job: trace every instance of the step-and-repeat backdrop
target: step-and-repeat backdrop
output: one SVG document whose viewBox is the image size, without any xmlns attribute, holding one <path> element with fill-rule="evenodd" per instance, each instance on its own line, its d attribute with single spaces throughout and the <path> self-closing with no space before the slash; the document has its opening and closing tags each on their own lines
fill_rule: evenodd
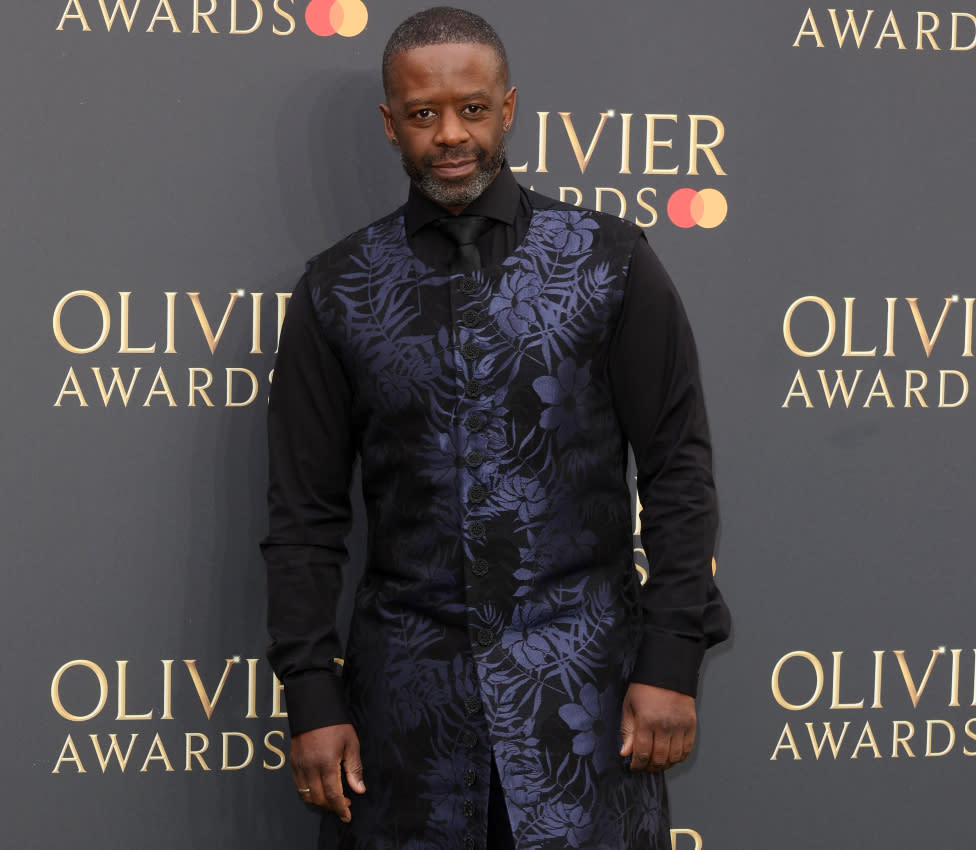
<svg viewBox="0 0 976 850">
<path fill-rule="evenodd" d="M 698 752 L 672 776 L 675 850 L 972 847 L 969 795 L 976 756 L 976 653 L 972 625 L 974 222 L 976 7 L 944 5 L 837 8 L 796 2 L 479 1 L 471 5 L 496 25 L 508 47 L 521 101 L 508 156 L 521 181 L 543 192 L 637 221 L 675 278 L 696 327 L 710 408 L 723 513 L 717 577 L 735 615 L 734 638 L 706 661 Z M 281 319 L 305 259 L 402 201 L 407 183 L 380 127 L 379 52 L 395 24 L 421 4 L 375 0 L 41 0 L 5 4 L 0 30 L 4 117 L 0 134 L 4 499 L 2 847 L 25 850 L 313 847 L 318 820 L 295 795 L 287 766 L 286 705 L 264 655 L 264 576 L 256 543 L 264 532 L 264 413 Z M 363 549 L 357 532 L 350 541 L 352 585 Z"/>
</svg>

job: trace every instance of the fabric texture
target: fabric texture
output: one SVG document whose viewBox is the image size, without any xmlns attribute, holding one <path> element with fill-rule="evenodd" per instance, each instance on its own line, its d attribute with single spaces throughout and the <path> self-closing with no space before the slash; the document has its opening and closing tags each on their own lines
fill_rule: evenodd
<svg viewBox="0 0 976 850">
<path fill-rule="evenodd" d="M 311 262 L 290 303 L 276 366 L 269 415 L 271 529 L 263 545 L 269 568 L 270 657 L 285 686 L 292 732 L 352 720 L 361 739 L 368 793 L 353 800 L 353 821 L 341 831 L 343 848 L 484 848 L 492 755 L 496 762 L 517 850 L 671 848 L 664 776 L 633 773 L 618 755 L 621 704 L 629 682 L 640 681 L 694 694 L 703 649 L 728 633 L 728 613 L 710 578 L 716 521 L 708 435 L 693 341 L 677 295 L 637 227 L 610 216 L 569 207 L 523 191 L 532 208 L 524 238 L 503 261 L 463 275 L 444 273 L 422 261 L 408 244 L 403 209 L 352 235 Z M 366 573 L 360 584 L 341 678 L 332 659 L 344 654 L 334 624 L 350 513 L 348 491 L 356 455 L 361 459 L 369 538 Z M 633 519 L 625 466 L 629 441 L 637 461 L 644 547 L 652 568 L 643 587 L 633 566 Z"/>
<path fill-rule="evenodd" d="M 476 244 L 479 236 L 490 228 L 492 224 L 491 220 L 485 217 L 461 214 L 456 216 L 446 216 L 438 220 L 437 224 L 442 231 L 446 233 L 455 244 L 455 251 L 451 258 L 449 269 L 452 273 L 458 273 L 477 270 L 482 267 L 481 256 Z"/>
</svg>

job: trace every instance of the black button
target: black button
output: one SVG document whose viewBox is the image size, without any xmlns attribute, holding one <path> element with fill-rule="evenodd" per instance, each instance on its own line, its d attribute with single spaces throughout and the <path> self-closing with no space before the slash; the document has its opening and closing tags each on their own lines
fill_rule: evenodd
<svg viewBox="0 0 976 850">
<path fill-rule="evenodd" d="M 464 784 L 468 787 L 474 787 L 477 777 L 476 771 L 472 768 L 468 768 L 464 771 L 463 778 Z"/>
<path fill-rule="evenodd" d="M 486 527 L 484 523 L 480 521 L 475 521 L 469 525 L 469 534 L 475 539 L 483 539 L 486 534 Z"/>
<path fill-rule="evenodd" d="M 479 327 L 481 324 L 481 317 L 479 312 L 475 309 L 473 308 L 466 310 L 462 313 L 461 318 L 463 324 L 468 327 Z"/>
<path fill-rule="evenodd" d="M 474 360 L 481 356 L 482 352 L 481 348 L 477 345 L 470 342 L 462 344 L 461 351 L 463 357 L 468 360 Z"/>
<path fill-rule="evenodd" d="M 475 575 L 480 577 L 486 575 L 489 568 L 488 561 L 483 558 L 476 558 L 472 565 L 472 570 Z"/>
<path fill-rule="evenodd" d="M 478 631 L 477 639 L 480 646 L 490 646 L 494 641 L 494 633 L 489 629 L 483 628 Z"/>
<path fill-rule="evenodd" d="M 474 485 L 469 489 L 468 498 L 469 502 L 478 504 L 482 503 L 486 500 L 488 493 L 488 489 L 481 485 Z"/>
<path fill-rule="evenodd" d="M 459 286 L 462 292 L 466 294 L 472 294 L 478 291 L 479 285 L 475 279 L 468 277 L 464 277 L 459 282 Z"/>
<path fill-rule="evenodd" d="M 484 415 L 480 414 L 472 414 L 467 416 L 464 423 L 468 430 L 474 432 L 480 432 L 485 427 L 486 419 Z"/>
<path fill-rule="evenodd" d="M 478 398 L 482 393 L 483 389 L 483 385 L 479 380 L 471 379 L 465 386 L 465 395 L 469 398 Z"/>
<path fill-rule="evenodd" d="M 474 802 L 470 800 L 464 800 L 462 807 L 462 811 L 465 816 L 470 818 L 474 816 L 476 812 L 476 808 Z"/>
<path fill-rule="evenodd" d="M 464 836 L 462 843 L 462 850 L 475 850 L 475 840 L 470 836 Z"/>
<path fill-rule="evenodd" d="M 484 457 L 479 451 L 471 451 L 464 458 L 466 465 L 471 468 L 477 468 L 483 463 Z"/>
<path fill-rule="evenodd" d="M 465 730 L 461 739 L 464 746 L 469 749 L 474 747 L 478 742 L 478 735 L 472 730 Z"/>
<path fill-rule="evenodd" d="M 464 699 L 464 705 L 466 712 L 470 715 L 476 714 L 481 710 L 482 706 L 480 698 L 476 695 L 470 695 Z"/>
</svg>

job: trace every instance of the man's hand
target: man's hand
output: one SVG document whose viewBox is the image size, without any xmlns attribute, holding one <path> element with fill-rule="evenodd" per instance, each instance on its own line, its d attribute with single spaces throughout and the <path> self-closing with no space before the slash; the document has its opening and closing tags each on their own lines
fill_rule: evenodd
<svg viewBox="0 0 976 850">
<path fill-rule="evenodd" d="M 358 737 L 352 724 L 340 724 L 310 730 L 292 738 L 290 759 L 293 777 L 300 794 L 305 801 L 336 813 L 342 821 L 347 823 L 351 820 L 350 799 L 344 796 L 341 772 L 344 767 L 347 785 L 359 795 L 367 791 L 364 782 Z"/>
<path fill-rule="evenodd" d="M 662 771 L 684 760 L 692 751 L 697 721 L 694 697 L 677 692 L 639 683 L 631 683 L 624 699 L 621 726 L 623 745 L 619 755 L 625 757 L 631 755 L 631 770 L 653 772 Z"/>
</svg>

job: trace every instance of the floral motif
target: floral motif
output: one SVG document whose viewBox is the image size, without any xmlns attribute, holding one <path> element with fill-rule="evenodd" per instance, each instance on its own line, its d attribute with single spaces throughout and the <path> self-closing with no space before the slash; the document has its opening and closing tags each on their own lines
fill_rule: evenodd
<svg viewBox="0 0 976 850">
<path fill-rule="evenodd" d="M 582 211 L 568 212 L 565 216 L 545 221 L 542 226 L 547 240 L 560 255 L 577 256 L 590 249 L 593 243 L 595 232 L 599 226 L 598 222 L 589 214 Z"/>
<path fill-rule="evenodd" d="M 588 682 L 583 687 L 579 695 L 579 702 L 560 706 L 559 715 L 576 734 L 573 739 L 573 752 L 579 755 L 593 755 L 593 764 L 598 772 L 603 772 L 610 764 L 612 760 L 606 741 L 615 734 L 614 726 L 608 727 L 607 719 L 613 716 L 617 707 L 615 689 L 611 687 L 599 693 L 594 685 Z"/>
<path fill-rule="evenodd" d="M 523 336 L 539 324 L 537 301 L 542 289 L 541 284 L 538 279 L 517 271 L 502 279 L 498 288 L 498 294 L 493 296 L 489 304 L 489 309 L 500 329 L 509 337 Z"/>
<path fill-rule="evenodd" d="M 549 503 L 549 498 L 543 485 L 537 478 L 517 475 L 503 477 L 495 491 L 496 501 L 501 510 L 514 511 L 522 523 L 527 525 L 545 513 Z"/>
<path fill-rule="evenodd" d="M 543 402 L 550 406 L 543 410 L 539 422 L 545 430 L 555 430 L 559 445 L 563 446 L 580 431 L 586 431 L 589 423 L 589 413 L 585 398 L 590 393 L 590 363 L 588 362 L 577 368 L 576 363 L 570 359 L 565 359 L 559 366 L 555 377 L 547 375 L 535 379 L 533 387 Z"/>
<path fill-rule="evenodd" d="M 535 210 L 526 239 L 500 268 L 478 274 L 483 287 L 458 309 L 451 278 L 426 267 L 410 251 L 399 212 L 340 242 L 313 270 L 312 300 L 320 323 L 350 382 L 363 462 L 363 493 L 370 516 L 368 583 L 360 594 L 343 676 L 360 739 L 369 793 L 353 800 L 354 820 L 342 827 L 341 848 L 455 850 L 472 822 L 461 810 L 465 798 L 484 811 L 492 752 L 498 762 L 518 850 L 668 850 L 670 843 L 660 778 L 630 775 L 614 757 L 624 684 L 636 653 L 634 604 L 619 593 L 632 545 L 628 491 L 622 487 L 624 447 L 616 419 L 603 413 L 610 390 L 592 365 L 604 356 L 622 297 L 629 253 L 640 234 L 631 224 L 586 211 L 562 207 Z M 581 488 L 595 495 L 586 506 L 575 505 L 565 495 Z"/>
</svg>

